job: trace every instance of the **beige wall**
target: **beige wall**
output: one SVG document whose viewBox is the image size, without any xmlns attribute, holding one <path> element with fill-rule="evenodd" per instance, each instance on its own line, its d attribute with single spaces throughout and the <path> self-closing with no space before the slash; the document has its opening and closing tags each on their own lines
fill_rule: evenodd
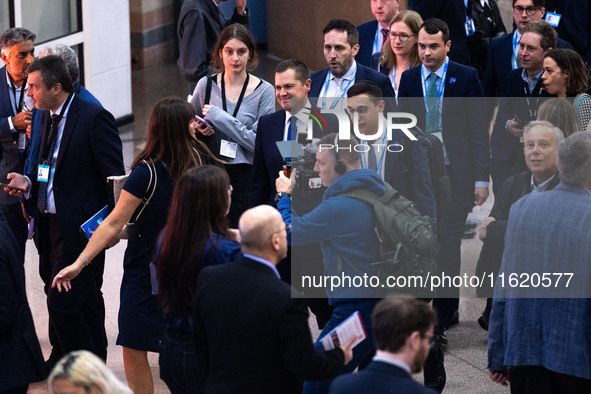
<svg viewBox="0 0 591 394">
<path fill-rule="evenodd" d="M 374 19 L 370 9 L 370 0 L 314 0 L 280 1 L 272 0 L 266 2 L 268 26 L 268 45 L 269 53 L 284 59 L 289 58 L 297 58 L 305 62 L 313 70 L 318 70 L 326 67 L 322 49 L 323 43 L 322 30 L 330 19 L 336 18 L 350 20 L 355 26 L 368 21 Z"/>
</svg>

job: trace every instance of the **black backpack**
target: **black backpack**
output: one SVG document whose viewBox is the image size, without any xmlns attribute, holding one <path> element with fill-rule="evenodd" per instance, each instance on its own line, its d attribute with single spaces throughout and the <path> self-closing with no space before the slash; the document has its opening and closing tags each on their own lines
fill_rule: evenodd
<svg viewBox="0 0 591 394">
<path fill-rule="evenodd" d="M 435 258 L 435 249 L 436 243 L 429 217 L 421 215 L 413 203 L 401 195 L 386 182 L 386 191 L 383 195 L 379 196 L 372 192 L 363 189 L 359 189 L 344 193 L 338 196 L 351 198 L 361 201 L 373 207 L 376 218 L 376 234 L 380 242 L 380 249 L 381 258 L 378 263 L 378 275 L 382 285 L 386 284 L 389 276 L 405 276 L 409 281 L 407 286 L 387 287 L 380 288 L 384 292 L 378 296 L 382 297 L 394 291 L 410 294 L 422 298 L 432 298 L 432 293 L 428 285 L 424 286 L 429 276 L 435 274 L 436 269 Z M 353 269 L 358 275 L 363 275 L 360 269 L 337 253 L 338 257 L 338 269 L 342 272 L 342 266 L 343 262 Z M 408 278 L 418 276 L 422 278 L 416 282 Z"/>
<path fill-rule="evenodd" d="M 444 211 L 451 207 L 452 203 L 450 178 L 447 173 L 444 157 L 442 144 L 438 137 L 432 134 L 424 133 L 419 127 L 415 127 L 410 130 L 417 139 L 421 139 L 427 142 L 428 152 L 429 167 L 431 179 L 431 184 L 436 201 L 438 219 Z M 405 180 L 411 195 L 410 200 L 415 201 L 414 190 L 412 186 L 413 172 L 413 144 L 417 142 L 409 139 L 404 145 L 402 153 L 402 168 Z"/>
</svg>

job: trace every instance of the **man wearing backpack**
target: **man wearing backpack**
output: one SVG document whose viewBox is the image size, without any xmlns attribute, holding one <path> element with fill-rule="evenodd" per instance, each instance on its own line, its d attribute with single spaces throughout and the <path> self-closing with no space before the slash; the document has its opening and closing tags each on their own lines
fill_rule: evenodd
<svg viewBox="0 0 591 394">
<path fill-rule="evenodd" d="M 352 287 L 342 286 L 331 288 L 331 281 L 344 275 L 354 277 L 377 275 L 377 267 L 371 264 L 380 260 L 380 249 L 379 240 L 375 233 L 376 219 L 372 207 L 360 201 L 338 195 L 360 189 L 364 189 L 382 196 L 386 189 L 383 182 L 375 171 L 361 169 L 360 155 L 354 148 L 358 142 L 353 140 L 339 140 L 335 133 L 326 136 L 319 141 L 314 171 L 318 172 L 323 184 L 327 189 L 320 204 L 312 211 L 300 217 L 292 213 L 290 193 L 294 186 L 295 175 L 289 179 L 281 172 L 276 184 L 278 193 L 288 193 L 280 199 L 277 206 L 285 221 L 292 224 L 291 245 L 321 242 L 326 276 L 330 281 L 326 284 L 329 301 L 335 307 L 331 320 L 326 324 L 319 337 L 321 338 L 356 311 L 360 312 L 368 336 L 353 349 L 353 360 L 343 369 L 342 373 L 349 373 L 358 367 L 362 368 L 370 361 L 375 349 L 371 333 L 371 314 L 375 305 L 379 300 L 370 286 Z M 327 392 L 331 381 L 305 382 L 304 393 Z M 316 346 L 318 350 L 322 349 L 322 344 L 317 341 Z M 306 263 L 293 261 L 292 265 Z"/>
</svg>

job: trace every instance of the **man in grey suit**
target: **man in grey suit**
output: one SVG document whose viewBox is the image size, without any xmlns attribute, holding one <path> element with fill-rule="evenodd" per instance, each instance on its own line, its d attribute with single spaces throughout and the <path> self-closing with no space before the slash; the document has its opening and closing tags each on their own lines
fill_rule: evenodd
<svg viewBox="0 0 591 394">
<path fill-rule="evenodd" d="M 591 393 L 591 301 L 589 294 L 591 243 L 591 184 L 591 133 L 579 132 L 570 136 L 559 146 L 558 165 L 561 183 L 553 190 L 542 193 L 528 194 L 513 205 L 510 211 L 501 271 L 497 279 L 489 328 L 489 375 L 493 381 L 506 385 L 510 379 L 511 393 Z M 518 286 L 511 279 L 518 278 Z"/>
</svg>

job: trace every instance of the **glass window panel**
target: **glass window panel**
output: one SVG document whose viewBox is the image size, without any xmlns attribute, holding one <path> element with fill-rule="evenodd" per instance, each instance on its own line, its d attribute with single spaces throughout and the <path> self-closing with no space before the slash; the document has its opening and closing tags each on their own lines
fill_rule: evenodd
<svg viewBox="0 0 591 394">
<path fill-rule="evenodd" d="M 1 1 L 0 4 L 0 34 L 1 34 L 5 31 L 10 28 L 10 12 L 9 1 Z"/>
<path fill-rule="evenodd" d="M 37 36 L 36 44 L 38 44 L 58 38 L 81 30 L 80 9 L 81 5 L 79 0 L 45 0 L 41 2 L 37 0 L 21 0 L 22 18 L 23 26 L 34 32 Z"/>
</svg>

